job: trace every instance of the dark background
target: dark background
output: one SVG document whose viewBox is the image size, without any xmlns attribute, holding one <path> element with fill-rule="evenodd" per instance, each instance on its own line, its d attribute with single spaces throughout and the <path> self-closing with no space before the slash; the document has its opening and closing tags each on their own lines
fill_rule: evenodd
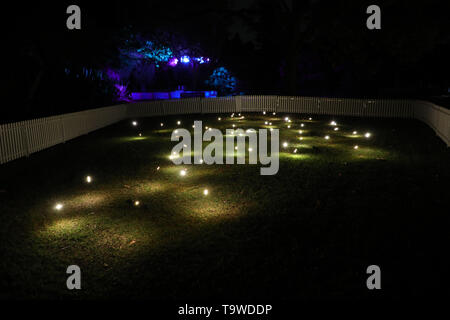
<svg viewBox="0 0 450 320">
<path fill-rule="evenodd" d="M 0 121 L 5 122 L 63 113 L 114 104 L 110 96 L 99 89 L 103 84 L 87 82 L 70 82 L 63 71 L 68 64 L 74 68 L 103 68 L 120 64 L 117 57 L 119 43 L 131 32 L 166 32 L 178 34 L 183 40 L 201 47 L 219 65 L 224 66 L 238 78 L 239 93 L 353 97 L 384 97 L 429 99 L 445 106 L 449 86 L 449 22 L 446 1 L 321 1 L 260 0 L 202 1 L 83 1 L 52 3 L 31 3 L 17 2 L 3 12 L 3 45 L 5 69 L 4 101 L 0 110 Z M 67 30 L 66 25 L 66 7 L 72 3 L 81 6 L 82 30 Z M 366 25 L 366 7 L 375 3 L 381 7 L 381 30 L 367 30 Z M 163 83 L 157 89 L 173 90 L 172 85 Z M 201 84 L 192 89 L 208 89 Z"/>
</svg>

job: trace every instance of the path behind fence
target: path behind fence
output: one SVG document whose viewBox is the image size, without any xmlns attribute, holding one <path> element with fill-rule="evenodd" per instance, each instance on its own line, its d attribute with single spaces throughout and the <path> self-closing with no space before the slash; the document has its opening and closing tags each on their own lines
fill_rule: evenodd
<svg viewBox="0 0 450 320">
<path fill-rule="evenodd" d="M 441 107 L 428 102 L 416 100 L 352 99 L 278 96 L 260 95 L 262 96 L 242 96 L 211 98 L 195 98 L 153 101 L 114 106 L 55 116 L 0 125 L 0 164 L 31 154 L 107 126 L 125 119 L 130 118 L 185 114 L 198 114 L 244 112 L 264 112 L 296 113 L 369 117 L 407 118 L 420 120 L 428 124 L 445 143 L 450 147 L 450 110 Z"/>
</svg>

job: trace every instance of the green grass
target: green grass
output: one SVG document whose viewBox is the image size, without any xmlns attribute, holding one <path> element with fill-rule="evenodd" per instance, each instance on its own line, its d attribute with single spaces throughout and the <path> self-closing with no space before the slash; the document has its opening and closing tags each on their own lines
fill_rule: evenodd
<svg viewBox="0 0 450 320">
<path fill-rule="evenodd" d="M 391 297 L 417 296 L 447 290 L 441 281 L 448 269 L 448 211 L 450 207 L 450 150 L 423 124 L 416 121 L 363 119 L 323 116 L 290 115 L 291 130 L 283 120 L 284 115 L 268 116 L 245 114 L 245 121 L 236 118 L 199 115 L 140 119 L 137 129 L 125 121 L 39 153 L 0 166 L 0 298 L 29 299 L 96 299 L 119 298 L 139 299 L 252 298 L 344 298 L 373 296 L 365 287 L 367 265 L 376 264 L 382 268 L 382 296 Z M 280 142 L 289 141 L 289 148 L 281 148 L 279 173 L 273 176 L 260 176 L 260 165 L 182 165 L 189 170 L 186 177 L 179 176 L 180 167 L 173 165 L 168 157 L 175 142 L 169 140 L 178 119 L 190 130 L 194 120 L 204 120 L 203 126 L 224 129 L 234 123 L 242 129 L 267 127 L 265 121 L 280 129 Z M 66 267 L 72 264 L 80 265 L 82 272 L 82 291 L 66 290 Z M 336 119 L 340 130 L 335 132 L 329 122 Z M 65 204 L 61 212 L 54 209 L 57 202 Z M 94 183 L 88 184 L 83 180 L 89 173 Z M 361 135 L 368 131 L 373 134 L 369 140 Z M 299 140 L 298 130 L 303 130 L 303 141 Z M 202 192 L 206 187 L 211 193 L 205 197 Z"/>
</svg>

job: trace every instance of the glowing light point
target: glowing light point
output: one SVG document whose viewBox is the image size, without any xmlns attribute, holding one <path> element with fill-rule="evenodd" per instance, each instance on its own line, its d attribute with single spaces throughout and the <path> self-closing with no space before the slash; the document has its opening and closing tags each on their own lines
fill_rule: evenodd
<svg viewBox="0 0 450 320">
<path fill-rule="evenodd" d="M 201 159 L 199 160 L 200 164 L 203 164 L 203 159 Z"/>
<path fill-rule="evenodd" d="M 55 209 L 59 211 L 62 210 L 63 206 L 63 204 L 59 203 L 58 202 L 55 206 Z"/>
<path fill-rule="evenodd" d="M 330 125 L 335 126 L 338 124 L 334 121 L 331 121 Z"/>
<path fill-rule="evenodd" d="M 203 192 L 203 193 L 206 197 L 209 193 L 208 189 L 204 189 Z"/>
<path fill-rule="evenodd" d="M 235 128 L 235 124 L 233 124 L 232 127 Z"/>
<path fill-rule="evenodd" d="M 263 111 L 263 115 L 266 115 L 266 111 Z"/>
<path fill-rule="evenodd" d="M 302 134 L 304 132 L 301 130 L 299 130 L 299 134 Z"/>
<path fill-rule="evenodd" d="M 287 122 L 289 120 L 288 116 L 287 118 L 286 116 L 284 120 Z"/>
<path fill-rule="evenodd" d="M 265 125 L 268 125 L 268 121 L 265 121 Z"/>
<path fill-rule="evenodd" d="M 356 146 L 355 144 L 354 149 L 358 149 L 359 148 L 357 144 Z"/>
<path fill-rule="evenodd" d="M 353 135 L 356 135 L 357 133 L 357 131 L 353 131 Z"/>
<path fill-rule="evenodd" d="M 181 62 L 185 64 L 189 63 L 190 61 L 190 57 L 185 55 L 186 56 L 182 56 L 180 59 Z"/>
<path fill-rule="evenodd" d="M 187 172 L 186 173 L 186 169 L 182 169 L 180 172 L 181 177 L 182 176 L 185 176 Z"/>
<path fill-rule="evenodd" d="M 160 126 L 163 127 L 165 125 L 162 123 L 160 123 Z"/>
<path fill-rule="evenodd" d="M 238 150 L 238 147 L 237 146 L 233 149 Z"/>
<path fill-rule="evenodd" d="M 288 125 L 288 129 L 289 128 L 292 126 Z"/>
<path fill-rule="evenodd" d="M 271 113 L 274 115 L 276 115 L 276 112 Z"/>
<path fill-rule="evenodd" d="M 309 120 L 310 121 L 313 119 L 310 117 Z"/>
<path fill-rule="evenodd" d="M 181 121 L 177 121 L 177 125 L 180 125 L 181 123 Z"/>
<path fill-rule="evenodd" d="M 299 140 L 303 140 L 303 137 L 299 137 Z"/>
<path fill-rule="evenodd" d="M 133 126 L 137 126 L 137 122 L 135 121 L 133 121 L 132 124 Z"/>
<path fill-rule="evenodd" d="M 370 138 L 371 137 L 371 133 L 367 132 L 367 134 L 366 132 L 364 136 L 367 138 Z"/>
<path fill-rule="evenodd" d="M 159 165 L 156 169 L 158 172 L 160 170 L 160 166 Z"/>
<path fill-rule="evenodd" d="M 143 134 L 139 133 L 139 137 L 142 137 L 142 135 Z"/>
<path fill-rule="evenodd" d="M 140 205 L 140 201 L 136 200 L 134 203 L 135 206 L 139 206 Z"/>
<path fill-rule="evenodd" d="M 325 137 L 326 140 L 329 140 L 330 137 L 327 135 Z"/>
<path fill-rule="evenodd" d="M 339 129 L 340 128 L 336 127 L 335 126 L 334 131 L 338 131 Z"/>
<path fill-rule="evenodd" d="M 293 153 L 297 153 L 297 149 L 298 148 L 294 149 Z"/>
<path fill-rule="evenodd" d="M 221 118 L 219 116 L 218 121 L 221 121 Z"/>
<path fill-rule="evenodd" d="M 251 148 L 249 148 L 248 151 L 251 152 L 254 150 Z"/>
<path fill-rule="evenodd" d="M 91 176 L 87 176 L 86 178 L 86 182 L 89 183 L 93 182 L 92 181 L 92 177 Z"/>
<path fill-rule="evenodd" d="M 304 127 L 304 124 L 302 122 L 301 127 Z"/>
<path fill-rule="evenodd" d="M 269 122 L 269 125 L 272 125 L 272 122 Z"/>
<path fill-rule="evenodd" d="M 284 141 L 283 146 L 285 149 L 288 145 L 288 143 L 286 142 L 285 143 Z"/>
</svg>

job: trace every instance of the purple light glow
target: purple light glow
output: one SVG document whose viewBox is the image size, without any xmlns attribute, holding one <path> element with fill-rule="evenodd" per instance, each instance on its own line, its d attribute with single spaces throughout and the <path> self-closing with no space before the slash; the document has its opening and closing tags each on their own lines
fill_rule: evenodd
<svg viewBox="0 0 450 320">
<path fill-rule="evenodd" d="M 178 59 L 174 57 L 175 58 L 171 58 L 168 63 L 170 66 L 175 67 L 178 63 Z"/>
</svg>

